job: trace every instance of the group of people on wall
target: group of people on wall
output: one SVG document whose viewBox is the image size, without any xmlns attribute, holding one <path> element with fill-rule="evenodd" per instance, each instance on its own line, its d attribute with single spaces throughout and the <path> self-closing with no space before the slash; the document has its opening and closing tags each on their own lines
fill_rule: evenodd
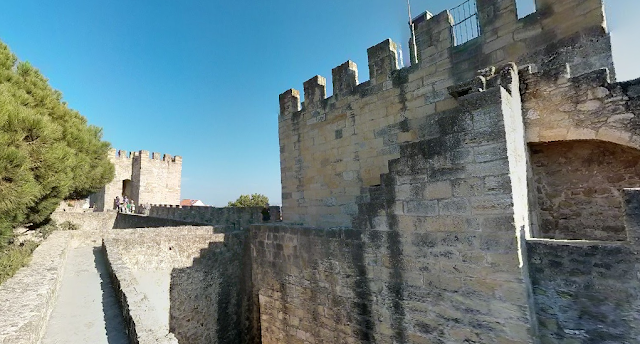
<svg viewBox="0 0 640 344">
<path fill-rule="evenodd" d="M 121 199 L 120 196 L 116 196 L 114 202 L 114 209 L 121 213 L 125 213 L 134 214 L 136 210 L 136 207 L 134 201 L 128 198 L 128 196 L 124 195 Z"/>
</svg>

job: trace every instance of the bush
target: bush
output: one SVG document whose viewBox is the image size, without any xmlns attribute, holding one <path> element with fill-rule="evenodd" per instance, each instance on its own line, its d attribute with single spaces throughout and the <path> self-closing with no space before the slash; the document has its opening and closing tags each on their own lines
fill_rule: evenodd
<svg viewBox="0 0 640 344">
<path fill-rule="evenodd" d="M 0 284 L 4 283 L 8 279 L 14 275 L 19 269 L 27 265 L 34 250 L 38 247 L 38 243 L 31 241 L 27 241 L 20 244 L 13 244 L 7 245 L 0 249 Z"/>
<path fill-rule="evenodd" d="M 67 231 L 70 230 L 77 230 L 79 229 L 79 225 L 75 223 L 68 221 L 63 221 L 59 226 L 60 229 L 63 230 Z"/>
<path fill-rule="evenodd" d="M 255 194 L 249 195 L 241 195 L 236 201 L 227 203 L 229 207 L 265 207 L 269 206 L 269 200 L 267 196 L 260 194 Z"/>
<path fill-rule="evenodd" d="M 55 231 L 59 229 L 59 228 L 55 221 L 51 220 L 50 222 L 38 228 L 37 231 L 42 238 L 45 239 Z"/>
</svg>

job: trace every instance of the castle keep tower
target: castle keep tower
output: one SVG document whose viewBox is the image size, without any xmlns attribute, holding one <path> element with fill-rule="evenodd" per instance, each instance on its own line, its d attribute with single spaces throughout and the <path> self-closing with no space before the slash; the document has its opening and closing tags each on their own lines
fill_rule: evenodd
<svg viewBox="0 0 640 344">
<path fill-rule="evenodd" d="M 167 154 L 154 153 L 144 150 L 128 153 L 122 150 L 118 151 L 111 149 L 109 153 L 109 158 L 115 166 L 115 176 L 113 180 L 97 193 L 91 196 L 91 205 L 98 211 L 112 209 L 115 196 L 126 196 L 137 204 L 163 204 L 178 205 L 180 201 L 182 158 L 178 156 L 173 157 Z"/>
</svg>

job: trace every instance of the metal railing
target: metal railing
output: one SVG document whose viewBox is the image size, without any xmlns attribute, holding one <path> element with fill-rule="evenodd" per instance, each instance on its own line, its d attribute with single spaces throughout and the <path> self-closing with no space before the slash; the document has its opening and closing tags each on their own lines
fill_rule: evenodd
<svg viewBox="0 0 640 344">
<path fill-rule="evenodd" d="M 465 43 L 479 36 L 480 34 L 480 29 L 476 4 L 476 0 L 468 0 L 463 3 L 449 10 L 452 16 L 454 21 L 453 29 L 454 39 L 454 47 Z"/>
</svg>

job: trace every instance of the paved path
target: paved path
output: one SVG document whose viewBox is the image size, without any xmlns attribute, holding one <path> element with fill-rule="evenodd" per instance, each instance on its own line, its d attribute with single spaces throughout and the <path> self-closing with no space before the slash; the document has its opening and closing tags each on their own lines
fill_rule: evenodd
<svg viewBox="0 0 640 344">
<path fill-rule="evenodd" d="M 124 325 L 115 294 L 111 286 L 106 265 L 106 258 L 100 247 L 85 243 L 70 249 L 66 263 L 57 301 L 51 315 L 42 344 L 128 344 Z"/>
</svg>

